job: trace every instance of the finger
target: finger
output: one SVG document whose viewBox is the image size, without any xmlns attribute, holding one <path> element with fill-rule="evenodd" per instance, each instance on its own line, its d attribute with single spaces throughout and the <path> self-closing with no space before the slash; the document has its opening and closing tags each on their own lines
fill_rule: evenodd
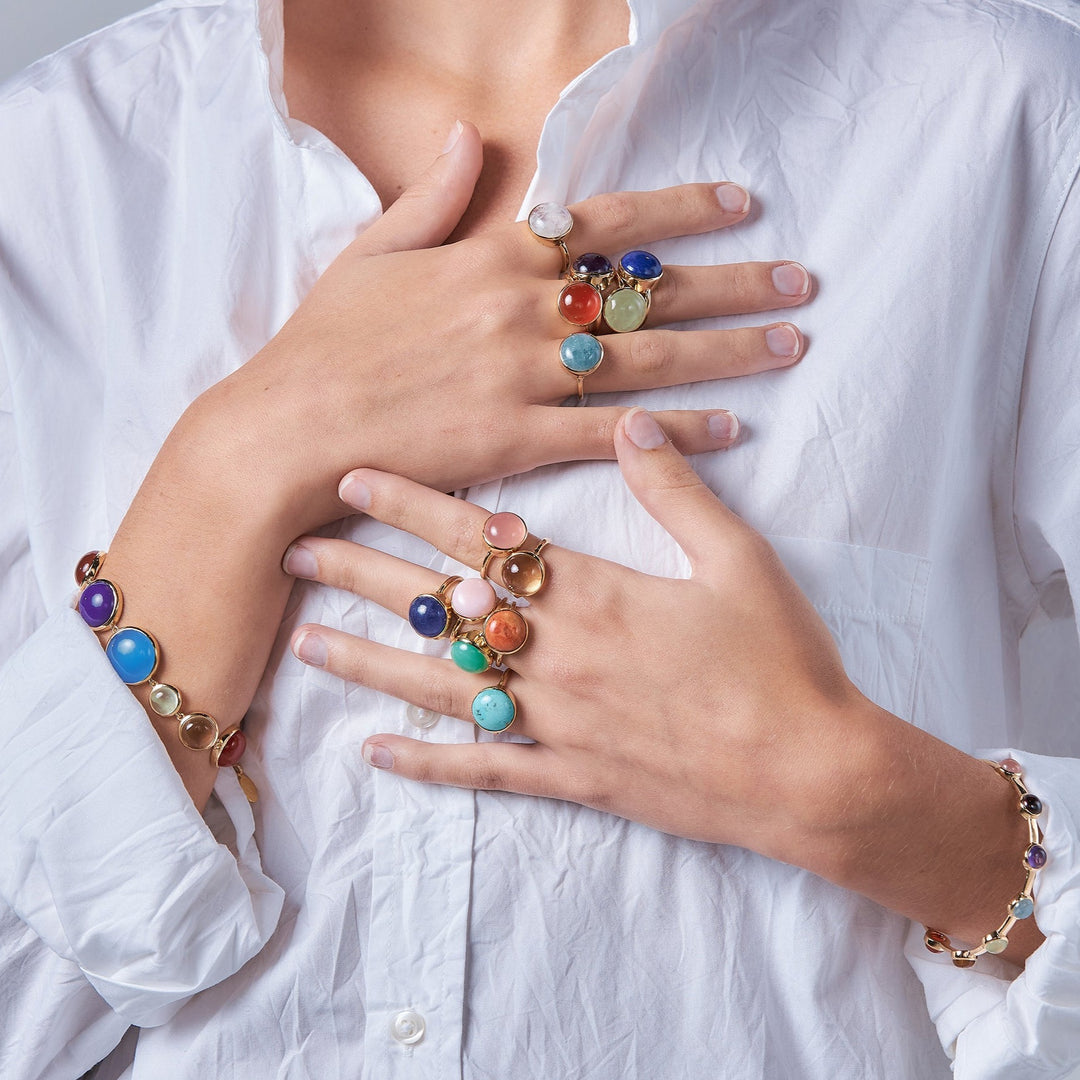
<svg viewBox="0 0 1080 1080">
<path fill-rule="evenodd" d="M 572 234 L 574 251 L 618 252 L 657 240 L 686 235 L 695 235 L 734 225 L 745 218 L 750 208 L 750 194 L 737 185 L 725 182 L 687 184 L 651 191 L 606 193 L 570 206 L 574 221 Z"/>
<path fill-rule="evenodd" d="M 586 409 L 571 409 L 536 406 L 532 408 L 527 444 L 534 459 L 522 469 L 560 462 L 591 459 L 611 459 L 616 456 L 615 437 L 620 421 L 628 410 L 618 407 L 590 407 Z M 705 453 L 727 448 L 738 439 L 739 421 L 731 411 L 717 409 L 709 411 L 675 410 L 655 413 L 655 417 L 672 443 L 684 454 Z"/>
<path fill-rule="evenodd" d="M 694 267 L 674 266 L 665 268 L 662 278 L 652 292 L 648 321 L 650 326 L 708 317 L 756 313 L 802 305 L 811 296 L 813 282 L 802 264 L 786 261 L 747 263 Z"/>
<path fill-rule="evenodd" d="M 306 535 L 290 545 L 283 559 L 283 569 L 292 576 L 312 580 L 367 598 L 387 610 L 407 619 L 411 600 L 421 594 L 433 594 L 446 579 L 446 575 L 395 557 L 384 552 L 345 540 Z"/>
<path fill-rule="evenodd" d="M 424 173 L 408 187 L 375 223 L 354 242 L 353 252 L 364 256 L 436 246 L 444 242 L 459 222 L 472 197 L 482 164 L 482 146 L 479 134 L 474 125 L 458 121 L 451 132 L 444 151 Z"/>
<path fill-rule="evenodd" d="M 363 745 L 364 760 L 374 767 L 392 771 L 397 775 L 413 780 L 481 790 L 500 790 L 542 797 L 571 798 L 562 767 L 555 754 L 543 745 L 502 742 L 488 742 L 472 744 L 435 744 L 398 736 L 381 734 L 369 738 Z"/>
<path fill-rule="evenodd" d="M 585 389 L 592 393 L 663 387 L 742 375 L 788 366 L 800 359 L 805 351 L 805 340 L 798 328 L 789 323 L 775 323 L 768 326 L 740 328 L 735 330 L 691 331 L 647 330 L 602 337 L 604 355 L 601 365 L 584 382 Z M 558 379 L 557 393 L 567 394 L 574 391 L 576 379 L 553 358 L 552 372 Z"/>
<path fill-rule="evenodd" d="M 411 652 L 364 639 L 320 625 L 304 624 L 291 637 L 291 648 L 296 658 L 310 666 L 320 668 L 338 677 L 430 710 L 434 713 L 472 723 L 472 701 L 478 692 L 499 682 L 500 672 L 469 673 L 461 670 L 449 659 Z M 515 722 L 515 730 L 521 730 L 520 719 Z"/>
<path fill-rule="evenodd" d="M 735 527 L 745 528 L 736 516 L 721 503 L 667 438 L 651 414 L 640 408 L 633 408 L 623 417 L 616 432 L 615 446 L 622 471 L 628 487 L 646 510 L 675 539 L 695 568 L 713 556 L 718 546 L 728 538 Z"/>
</svg>

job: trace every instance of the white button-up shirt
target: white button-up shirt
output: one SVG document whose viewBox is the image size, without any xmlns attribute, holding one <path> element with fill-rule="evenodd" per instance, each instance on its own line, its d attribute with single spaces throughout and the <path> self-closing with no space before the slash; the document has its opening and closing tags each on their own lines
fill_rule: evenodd
<svg viewBox="0 0 1080 1080">
<path fill-rule="evenodd" d="M 656 245 L 661 258 L 689 264 L 792 257 L 812 270 L 819 293 L 797 316 L 810 351 L 793 369 L 609 398 L 654 408 L 727 406 L 745 421 L 740 446 L 696 461 L 705 481 L 774 544 L 833 632 L 852 678 L 875 702 L 970 752 L 1013 750 L 1047 808 L 1036 918 L 1047 939 L 1020 973 L 998 958 L 965 972 L 922 949 L 920 928 L 858 895 L 742 849 L 683 840 L 571 803 L 415 784 L 365 766 L 358 750 L 365 735 L 386 730 L 444 743 L 489 737 L 298 664 L 285 642 L 300 621 L 324 622 L 404 648 L 431 648 L 389 613 L 336 590 L 300 583 L 249 717 L 246 764 L 263 794 L 252 813 L 227 769 L 205 819 L 196 813 L 145 716 L 72 608 L 72 566 L 84 549 L 106 545 L 166 434 L 188 402 L 259 350 L 344 245 L 381 212 L 374 190 L 349 160 L 321 134 L 289 118 L 281 87 L 281 8 L 255 0 L 168 0 L 33 66 L 0 94 L 0 559 L 4 568 L 0 735 L 0 1072 L 5 1079 L 77 1077 L 139 1025 L 108 1063 L 106 1077 L 411 1078 L 932 1078 L 963 1077 L 1064 1077 L 1080 1060 L 1080 771 L 1075 666 L 1062 657 L 1022 695 L 1020 637 L 1030 626 L 1071 617 L 1068 583 L 1080 580 L 1080 159 L 1080 6 L 1067 0 L 634 1 L 631 40 L 573 81 L 547 118 L 523 211 L 536 202 L 726 177 L 750 188 L 759 207 L 741 227 Z M 611 462 L 549 467 L 469 493 L 489 509 L 512 509 L 556 542 L 662 574 L 684 573 L 682 555 L 628 494 Z M 360 518 L 338 532 L 449 572 L 452 565 L 419 541 Z"/>
</svg>

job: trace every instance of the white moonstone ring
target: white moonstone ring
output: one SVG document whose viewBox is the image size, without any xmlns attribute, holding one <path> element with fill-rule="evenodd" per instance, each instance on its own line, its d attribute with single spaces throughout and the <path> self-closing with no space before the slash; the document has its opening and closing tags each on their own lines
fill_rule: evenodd
<svg viewBox="0 0 1080 1080">
<path fill-rule="evenodd" d="M 570 256 L 564 239 L 573 229 L 573 216 L 566 206 L 552 202 L 546 202 L 534 206 L 528 216 L 528 225 L 532 234 L 545 243 L 559 248 L 563 256 L 563 263 L 559 276 L 565 275 L 570 263 Z"/>
</svg>

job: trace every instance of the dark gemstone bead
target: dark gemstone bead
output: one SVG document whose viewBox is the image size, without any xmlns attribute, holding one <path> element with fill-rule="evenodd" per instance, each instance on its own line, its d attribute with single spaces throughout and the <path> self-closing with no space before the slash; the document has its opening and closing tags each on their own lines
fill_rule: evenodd
<svg viewBox="0 0 1080 1080">
<path fill-rule="evenodd" d="M 422 636 L 430 638 L 437 638 L 447 627 L 448 616 L 446 608 L 438 598 L 430 594 L 423 594 L 414 598 L 409 608 L 409 622 L 415 632 Z"/>
<path fill-rule="evenodd" d="M 1031 844 L 1027 849 L 1025 855 L 1025 861 L 1027 865 L 1033 869 L 1041 869 L 1047 863 L 1047 852 L 1040 844 Z"/>
<path fill-rule="evenodd" d="M 1040 815 L 1043 809 L 1043 805 L 1040 799 L 1033 794 L 1027 793 L 1020 798 L 1020 808 L 1023 813 L 1031 817 L 1036 817 Z"/>
<path fill-rule="evenodd" d="M 118 601 L 117 591 L 110 582 L 100 579 L 87 586 L 80 595 L 78 602 L 78 609 L 86 624 L 95 630 L 107 625 L 116 613 Z"/>
<path fill-rule="evenodd" d="M 101 554 L 99 551 L 89 551 L 78 562 L 75 572 L 75 580 L 78 585 L 83 585 L 93 570 Z"/>
<path fill-rule="evenodd" d="M 229 767 L 238 763 L 243 756 L 246 748 L 246 738 L 241 730 L 236 730 L 226 736 L 217 763 L 219 767 Z"/>
<path fill-rule="evenodd" d="M 577 274 L 588 275 L 598 275 L 611 273 L 613 268 L 609 259 L 600 253 L 585 253 L 575 258 L 572 265 L 572 271 Z"/>
<path fill-rule="evenodd" d="M 622 257 L 620 265 L 624 272 L 637 279 L 648 280 L 660 277 L 662 272 L 662 264 L 656 256 L 646 250 L 633 250 L 628 252 Z"/>
</svg>

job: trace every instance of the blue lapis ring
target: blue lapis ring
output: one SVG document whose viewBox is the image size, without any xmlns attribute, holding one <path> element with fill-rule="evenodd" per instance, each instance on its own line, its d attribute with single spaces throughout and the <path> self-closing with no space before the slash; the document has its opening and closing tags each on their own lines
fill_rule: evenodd
<svg viewBox="0 0 1080 1080">
<path fill-rule="evenodd" d="M 663 274 L 662 262 L 650 252 L 636 248 L 623 255 L 618 266 L 618 277 L 624 285 L 641 293 L 647 293 L 658 284 Z"/>
</svg>

